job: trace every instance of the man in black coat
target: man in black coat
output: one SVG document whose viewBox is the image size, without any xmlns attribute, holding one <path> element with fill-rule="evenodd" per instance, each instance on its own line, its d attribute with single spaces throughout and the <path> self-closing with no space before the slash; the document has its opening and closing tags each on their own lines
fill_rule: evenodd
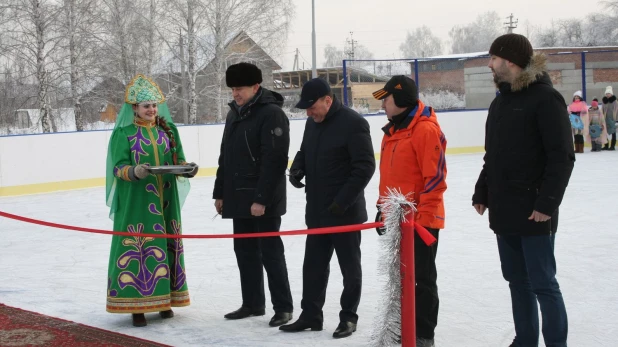
<svg viewBox="0 0 618 347">
<path fill-rule="evenodd" d="M 490 228 L 496 233 L 503 276 L 509 283 L 516 336 L 511 346 L 525 347 L 538 345 L 539 332 L 538 303 L 542 314 L 542 327 L 545 346 L 566 347 L 568 327 L 566 309 L 556 277 L 556 264 L 554 254 L 554 242 L 558 224 L 558 210 L 573 170 L 575 158 L 572 142 L 571 128 L 564 99 L 553 87 L 546 70 L 546 57 L 540 54 L 534 54 L 531 44 L 523 35 L 507 34 L 497 38 L 491 46 L 489 67 L 494 75 L 494 80 L 500 92 L 490 106 L 486 126 L 484 165 L 479 177 L 472 200 L 475 209 L 481 216 L 488 208 Z"/>
<path fill-rule="evenodd" d="M 311 228 L 357 224 L 367 221 L 367 215 L 364 191 L 375 171 L 375 160 L 368 122 L 356 112 L 342 105 L 333 95 L 326 81 L 316 78 L 304 84 L 297 108 L 306 109 L 308 117 L 300 150 L 296 155 L 290 170 L 290 182 L 297 188 L 306 188 L 306 225 Z M 356 313 L 360 301 L 362 282 L 361 255 L 361 231 L 307 236 L 303 272 L 303 298 L 301 304 L 303 311 L 295 323 L 279 327 L 282 331 L 294 332 L 309 329 L 316 331 L 323 330 L 323 308 L 330 269 L 329 264 L 335 250 L 343 276 L 344 288 L 341 298 L 340 322 L 332 337 L 338 338 L 350 336 L 356 329 L 358 317 Z M 300 181 L 306 177 L 306 186 Z"/>
<path fill-rule="evenodd" d="M 230 103 L 222 141 L 213 195 L 217 212 L 224 218 L 232 218 L 234 234 L 280 231 L 281 217 L 286 211 L 286 192 L 285 171 L 288 163 L 289 137 L 289 120 L 281 108 L 283 97 L 279 94 L 261 87 L 262 77 L 261 71 L 254 64 L 241 63 L 229 66 L 226 72 L 226 83 L 232 90 L 234 101 Z M 265 303 L 263 267 L 267 273 L 270 292 L 275 314 L 270 321 L 269 326 L 279 326 L 292 319 L 293 303 L 289 283 L 283 243 L 280 237 L 234 238 L 234 248 L 241 277 L 242 305 L 238 310 L 224 315 L 228 320 L 265 315 Z"/>
</svg>

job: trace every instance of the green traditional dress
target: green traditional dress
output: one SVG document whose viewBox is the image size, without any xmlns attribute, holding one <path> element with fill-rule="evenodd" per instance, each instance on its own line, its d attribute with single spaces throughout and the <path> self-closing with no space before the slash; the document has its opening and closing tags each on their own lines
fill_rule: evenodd
<svg viewBox="0 0 618 347">
<path fill-rule="evenodd" d="M 185 159 L 177 129 L 171 121 L 166 105 L 161 104 L 159 114 L 164 113 L 176 143 L 176 148 L 170 149 L 170 138 L 163 129 L 154 123 L 135 117 L 132 123 L 125 126 L 127 114 L 122 111 L 111 137 L 108 152 L 108 181 L 107 197 L 115 231 L 127 231 L 133 233 L 160 234 L 182 234 L 181 209 L 188 183 L 187 178 L 171 174 L 161 175 L 150 175 L 142 179 L 137 179 L 132 173 L 133 167 L 139 164 L 148 164 L 152 166 L 173 165 L 172 154 L 176 152 L 178 164 L 184 163 Z M 142 237 L 113 236 L 108 269 L 107 311 L 113 313 L 141 313 L 165 311 L 173 307 L 188 306 L 190 302 L 185 272 L 183 243 L 181 239 L 173 239 Z M 131 106 L 124 104 L 132 111 Z M 147 80 L 155 86 L 154 82 Z"/>
</svg>

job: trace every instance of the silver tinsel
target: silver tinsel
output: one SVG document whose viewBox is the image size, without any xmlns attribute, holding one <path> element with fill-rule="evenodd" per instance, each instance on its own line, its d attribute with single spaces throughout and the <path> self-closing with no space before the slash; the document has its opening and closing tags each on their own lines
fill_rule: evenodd
<svg viewBox="0 0 618 347">
<path fill-rule="evenodd" d="M 387 196 L 382 196 L 379 207 L 383 214 L 386 233 L 380 237 L 380 247 L 383 255 L 379 257 L 378 267 L 380 274 L 388 276 L 384 286 L 382 299 L 380 301 L 372 335 L 372 345 L 378 347 L 398 346 L 401 342 L 401 296 L 402 292 L 401 283 L 400 255 L 401 233 L 400 224 L 407 220 L 406 216 L 417 211 L 415 205 L 408 196 L 404 196 L 399 190 L 388 188 Z"/>
</svg>

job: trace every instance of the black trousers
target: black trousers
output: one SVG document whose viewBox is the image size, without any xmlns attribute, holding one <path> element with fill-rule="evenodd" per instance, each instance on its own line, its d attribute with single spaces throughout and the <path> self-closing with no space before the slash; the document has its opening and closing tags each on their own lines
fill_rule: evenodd
<svg viewBox="0 0 618 347">
<path fill-rule="evenodd" d="M 265 308 L 265 301 L 263 267 L 266 271 L 274 312 L 293 312 L 293 303 L 290 288 L 282 238 L 278 237 L 250 238 L 234 239 L 234 248 L 240 273 L 243 306 L 255 309 Z M 233 219 L 234 234 L 280 231 L 281 217 L 264 217 L 248 219 Z"/>
<path fill-rule="evenodd" d="M 576 135 L 578 134 L 574 135 L 574 143 L 577 144 L 583 144 L 584 142 L 584 136 L 582 135 Z"/>
<path fill-rule="evenodd" d="M 419 235 L 415 232 L 415 270 L 416 288 L 415 292 L 416 314 L 416 324 L 417 336 L 426 339 L 433 339 L 438 318 L 439 302 L 437 283 L 437 272 L 435 260 L 438 246 L 438 242 L 431 246 L 427 246 L 422 240 Z M 439 229 L 425 228 L 437 239 L 439 236 Z"/>
<path fill-rule="evenodd" d="M 319 235 L 307 235 L 303 270 L 303 297 L 301 302 L 302 312 L 299 318 L 308 321 L 323 322 L 323 307 L 325 302 L 326 292 L 330 271 L 330 263 L 334 250 L 336 254 L 343 277 L 344 288 L 340 300 L 341 310 L 339 315 L 340 321 L 357 323 L 358 319 L 356 312 L 360 301 L 362 285 L 361 250 L 360 251 L 361 231 Z"/>
</svg>

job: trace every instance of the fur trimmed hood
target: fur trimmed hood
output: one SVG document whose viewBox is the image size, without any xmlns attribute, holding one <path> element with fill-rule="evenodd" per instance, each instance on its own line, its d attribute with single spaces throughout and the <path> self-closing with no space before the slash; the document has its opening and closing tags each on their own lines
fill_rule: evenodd
<svg viewBox="0 0 618 347">
<path fill-rule="evenodd" d="M 531 59 L 529 64 L 513 82 L 511 85 L 511 91 L 516 92 L 520 91 L 528 87 L 532 84 L 543 78 L 545 76 L 549 77 L 547 73 L 547 58 L 545 54 L 541 53 L 534 53 Z"/>
<path fill-rule="evenodd" d="M 604 96 L 602 99 L 603 104 L 606 104 L 615 102 L 617 98 L 615 97 L 617 96 L 613 95 L 609 98 L 608 98 Z"/>
</svg>

